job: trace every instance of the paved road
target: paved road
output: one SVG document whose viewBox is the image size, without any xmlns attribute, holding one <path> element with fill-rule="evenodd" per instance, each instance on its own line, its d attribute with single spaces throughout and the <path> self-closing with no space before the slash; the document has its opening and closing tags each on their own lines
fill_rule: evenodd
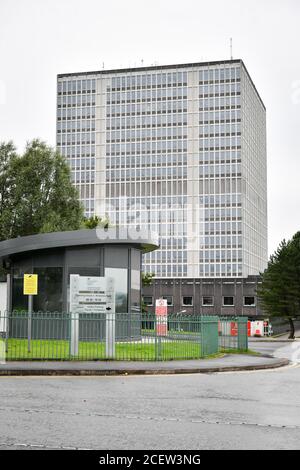
<svg viewBox="0 0 300 470">
<path fill-rule="evenodd" d="M 174 376 L 80 377 L 0 377 L 0 449 L 77 448 L 100 449 L 288 449 L 299 449 L 300 435 L 300 364 L 279 369 L 266 371 Z M 291 358 L 295 351 L 292 343 L 266 343 L 258 342 L 250 348 L 268 349 L 270 353 L 276 349 L 275 353 Z"/>
</svg>

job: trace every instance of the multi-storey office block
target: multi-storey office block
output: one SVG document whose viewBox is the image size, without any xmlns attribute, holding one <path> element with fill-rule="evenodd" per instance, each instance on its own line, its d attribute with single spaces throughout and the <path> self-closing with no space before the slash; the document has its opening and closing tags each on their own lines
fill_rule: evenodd
<svg viewBox="0 0 300 470">
<path fill-rule="evenodd" d="M 242 61 L 224 61 L 91 72 L 58 75 L 57 114 L 57 147 L 69 162 L 74 183 L 78 188 L 88 216 L 108 214 L 114 225 L 148 227 L 159 232 L 160 249 L 144 256 L 144 271 L 155 272 L 156 278 L 245 278 L 250 275 L 256 275 L 265 268 L 267 261 L 267 204 L 265 107 Z"/>
</svg>

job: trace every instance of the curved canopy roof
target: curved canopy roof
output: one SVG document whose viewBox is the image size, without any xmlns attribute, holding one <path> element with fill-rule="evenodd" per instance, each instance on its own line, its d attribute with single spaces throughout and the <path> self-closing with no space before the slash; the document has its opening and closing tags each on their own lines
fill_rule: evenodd
<svg viewBox="0 0 300 470">
<path fill-rule="evenodd" d="M 74 231 L 57 232 L 21 237 L 0 242 L 0 259 L 8 257 L 12 255 L 36 251 L 56 248 L 82 246 L 95 245 L 130 245 L 141 249 L 145 253 L 153 251 L 159 247 L 158 238 L 152 233 L 148 233 L 148 237 L 143 238 L 144 233 L 133 232 L 131 238 L 129 237 L 126 229 L 110 228 L 106 230 L 102 229 L 86 229 Z"/>
</svg>

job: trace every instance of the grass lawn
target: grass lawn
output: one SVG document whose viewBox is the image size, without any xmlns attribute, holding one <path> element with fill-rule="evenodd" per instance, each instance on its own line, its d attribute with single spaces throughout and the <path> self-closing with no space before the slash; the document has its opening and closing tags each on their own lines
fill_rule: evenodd
<svg viewBox="0 0 300 470">
<path fill-rule="evenodd" d="M 28 353 L 27 343 L 27 339 L 8 339 L 8 351 L 4 358 L 7 360 L 106 360 L 105 347 L 105 343 L 101 342 L 85 342 L 81 341 L 79 344 L 79 354 L 75 357 L 71 357 L 69 353 L 69 342 L 64 340 L 31 340 L 31 351 Z M 201 359 L 201 347 L 199 342 L 179 340 L 170 341 L 162 339 L 160 350 L 158 344 L 149 338 L 149 342 L 132 341 L 130 342 L 116 342 L 116 360 L 168 360 L 197 359 Z M 205 357 L 216 357 L 228 353 L 260 355 L 254 351 L 248 350 L 229 349 L 220 347 L 218 353 L 210 355 Z M 5 342 L 0 339 L 0 356 L 4 353 Z"/>
<path fill-rule="evenodd" d="M 26 339 L 8 339 L 8 351 L 6 356 L 6 360 L 68 360 L 72 359 L 77 360 L 106 360 L 105 347 L 105 343 L 101 342 L 79 342 L 79 354 L 75 357 L 71 357 L 69 353 L 69 342 L 62 340 L 31 340 L 31 352 L 28 352 Z M 116 360 L 153 360 L 160 359 L 164 360 L 181 359 L 197 359 L 201 357 L 201 347 L 198 342 L 186 341 L 161 341 L 160 355 L 158 345 L 151 341 L 142 343 L 140 341 L 120 342 L 116 343 Z"/>
<path fill-rule="evenodd" d="M 221 346 L 220 351 L 224 354 L 246 354 L 256 356 L 261 356 L 261 353 L 249 349 L 247 350 L 242 349 L 238 349 L 222 348 Z"/>
</svg>

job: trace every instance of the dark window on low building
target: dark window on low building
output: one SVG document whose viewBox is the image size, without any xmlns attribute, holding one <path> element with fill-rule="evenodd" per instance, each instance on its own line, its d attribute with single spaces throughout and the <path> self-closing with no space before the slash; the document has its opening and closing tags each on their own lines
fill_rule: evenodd
<svg viewBox="0 0 300 470">
<path fill-rule="evenodd" d="M 193 306 L 193 297 L 191 296 L 183 296 L 182 299 L 182 306 Z"/>
<path fill-rule="evenodd" d="M 173 297 L 174 296 L 166 295 L 161 297 L 165 300 L 167 300 L 167 305 L 169 306 L 173 306 Z"/>
<path fill-rule="evenodd" d="M 213 296 L 203 296 L 202 299 L 202 305 L 205 306 L 213 306 L 214 304 L 214 300 Z"/>
<path fill-rule="evenodd" d="M 255 303 L 255 297 L 253 296 L 245 296 L 244 299 L 244 306 L 253 306 L 257 305 Z"/>
<path fill-rule="evenodd" d="M 153 306 L 153 296 L 143 296 L 143 301 L 146 306 Z"/>
<path fill-rule="evenodd" d="M 36 312 L 62 312 L 63 298 L 62 284 L 63 276 L 63 267 L 46 267 L 44 268 L 34 268 L 34 273 L 38 275 L 38 295 L 33 297 L 33 310 Z M 12 300 L 12 310 L 27 310 L 28 306 L 28 297 L 23 294 L 23 279 L 25 271 L 29 272 L 31 268 L 23 269 L 14 268 L 13 273 Z"/>
<path fill-rule="evenodd" d="M 232 296 L 224 296 L 223 299 L 223 306 L 234 306 L 234 297 Z"/>
</svg>

